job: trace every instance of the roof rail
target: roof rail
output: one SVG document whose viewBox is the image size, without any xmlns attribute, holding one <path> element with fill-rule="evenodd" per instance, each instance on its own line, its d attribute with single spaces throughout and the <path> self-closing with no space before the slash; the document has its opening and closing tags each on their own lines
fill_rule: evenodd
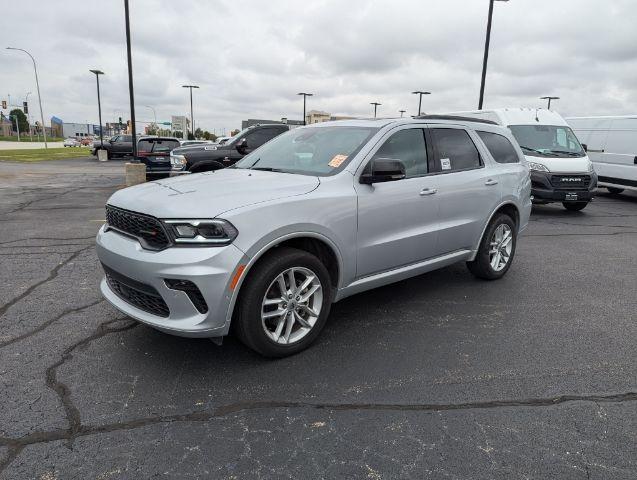
<svg viewBox="0 0 637 480">
<path fill-rule="evenodd" d="M 471 117 L 452 115 L 444 115 L 429 114 L 425 115 L 415 116 L 413 118 L 417 119 L 428 120 L 447 120 L 454 121 L 473 122 L 489 124 L 498 125 L 498 123 L 494 121 L 490 120 Z"/>
</svg>

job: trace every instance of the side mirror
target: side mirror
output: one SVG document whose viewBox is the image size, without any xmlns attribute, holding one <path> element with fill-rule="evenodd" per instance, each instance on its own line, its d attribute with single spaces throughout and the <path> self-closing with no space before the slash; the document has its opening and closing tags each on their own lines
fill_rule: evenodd
<svg viewBox="0 0 637 480">
<path fill-rule="evenodd" d="M 586 144 L 581 144 L 582 147 L 585 152 L 589 151 L 588 150 L 588 145 Z"/>
<path fill-rule="evenodd" d="M 369 184 L 400 180 L 406 177 L 405 167 L 402 161 L 396 159 L 386 158 L 378 158 L 372 160 L 365 172 L 361 175 L 359 180 L 361 184 Z"/>
</svg>

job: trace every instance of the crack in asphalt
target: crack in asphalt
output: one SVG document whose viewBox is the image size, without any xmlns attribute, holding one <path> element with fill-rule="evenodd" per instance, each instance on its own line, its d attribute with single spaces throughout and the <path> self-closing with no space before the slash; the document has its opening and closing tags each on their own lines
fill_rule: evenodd
<svg viewBox="0 0 637 480">
<path fill-rule="evenodd" d="M 27 208 L 34 203 L 41 201 L 46 201 L 51 200 L 82 189 L 87 187 L 77 187 L 75 188 L 67 189 L 66 191 L 54 194 L 48 197 L 40 197 L 26 202 L 18 205 L 15 209 L 4 212 L 2 212 L 2 215 L 8 215 L 23 210 Z"/>
<path fill-rule="evenodd" d="M 10 438 L 0 437 L 0 444 L 9 448 L 9 453 L 4 462 L 0 464 L 0 474 L 15 459 L 26 446 L 34 444 L 65 440 L 70 442 L 79 437 L 131 430 L 159 424 L 166 424 L 182 422 L 205 422 L 243 412 L 267 409 L 308 409 L 342 411 L 386 411 L 409 412 L 436 412 L 462 410 L 476 410 L 502 408 L 523 408 L 550 407 L 573 402 L 616 403 L 637 401 L 637 392 L 600 395 L 564 395 L 556 397 L 502 400 L 448 404 L 394 404 L 372 403 L 325 403 L 273 401 L 239 402 L 217 407 L 212 411 L 201 411 L 188 413 L 150 417 L 94 426 L 81 425 L 79 410 L 70 402 L 70 392 L 67 386 L 57 381 L 55 377 L 55 369 L 72 358 L 71 352 L 75 349 L 105 335 L 130 329 L 138 324 L 134 324 L 118 329 L 104 329 L 68 348 L 62 359 L 47 370 L 47 380 L 64 401 L 70 425 L 70 429 L 59 429 L 43 432 L 37 432 L 18 438 Z"/>
<path fill-rule="evenodd" d="M 0 317 L 2 317 L 8 310 L 12 306 L 32 293 L 38 287 L 52 280 L 58 276 L 60 270 L 78 257 L 83 252 L 93 247 L 93 245 L 89 245 L 72 253 L 65 261 L 61 262 L 52 269 L 46 278 L 34 284 L 28 288 L 21 294 L 15 297 L 4 305 L 0 307 Z"/>
<path fill-rule="evenodd" d="M 623 232 L 600 233 L 567 233 L 545 234 L 524 234 L 520 237 L 549 237 L 572 236 L 605 236 L 622 235 L 626 235 L 637 234 L 637 231 L 621 231 Z"/>
<path fill-rule="evenodd" d="M 18 239 L 7 241 L 0 242 L 0 245 L 8 245 L 12 243 L 25 242 L 33 240 L 51 240 L 58 241 L 56 240 L 65 241 L 86 240 L 90 240 L 95 239 L 95 235 L 92 235 L 88 237 L 70 237 L 66 238 L 62 237 L 31 237 L 24 239 Z M 48 245 L 41 245 L 44 246 L 50 246 Z M 4 248 L 9 248 L 8 246 Z"/>
<path fill-rule="evenodd" d="M 5 341 L 0 341 L 0 348 L 7 346 L 25 339 L 38 333 L 45 329 L 52 324 L 64 317 L 71 314 L 80 312 L 105 301 L 101 298 L 93 302 L 82 306 L 64 310 L 58 315 L 44 322 L 37 327 L 25 333 Z"/>
<path fill-rule="evenodd" d="M 4 246 L 0 245 L 0 249 L 8 249 L 31 248 L 46 248 L 50 247 L 71 246 L 83 246 L 92 245 L 92 241 L 91 243 L 67 243 L 57 244 L 35 245 L 12 245 Z M 21 252 L 15 252 L 17 254 Z"/>
</svg>

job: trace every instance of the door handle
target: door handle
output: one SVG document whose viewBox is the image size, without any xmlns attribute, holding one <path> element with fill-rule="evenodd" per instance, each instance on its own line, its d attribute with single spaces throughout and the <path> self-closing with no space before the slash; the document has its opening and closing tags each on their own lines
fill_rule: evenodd
<svg viewBox="0 0 637 480">
<path fill-rule="evenodd" d="M 498 181 L 492 179 L 488 179 L 485 183 L 485 185 L 490 186 L 498 184 Z"/>
<path fill-rule="evenodd" d="M 433 194 L 437 193 L 437 189 L 433 188 L 425 188 L 419 192 L 420 196 L 432 195 Z"/>
</svg>

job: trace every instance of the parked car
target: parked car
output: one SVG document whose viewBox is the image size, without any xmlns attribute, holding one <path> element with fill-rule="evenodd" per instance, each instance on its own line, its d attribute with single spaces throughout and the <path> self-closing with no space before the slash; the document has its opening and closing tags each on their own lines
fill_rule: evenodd
<svg viewBox="0 0 637 480">
<path fill-rule="evenodd" d="M 529 164 L 531 172 L 533 204 L 545 204 L 553 202 L 561 202 L 568 211 L 581 211 L 593 198 L 597 183 L 597 176 L 586 152 L 565 120 L 556 112 L 544 109 L 528 108 L 505 108 L 468 112 L 456 112 L 457 114 L 492 120 L 501 125 L 508 126 L 522 149 Z"/>
<path fill-rule="evenodd" d="M 173 174 L 190 173 L 217 170 L 234 164 L 246 155 L 275 137 L 289 130 L 289 126 L 282 124 L 265 124 L 250 127 L 242 131 L 225 144 L 221 145 L 198 145 L 179 148 L 172 152 L 171 157 Z"/>
<path fill-rule="evenodd" d="M 622 193 L 626 188 L 637 192 L 637 115 L 625 116 L 575 117 L 566 120 L 584 146 L 598 176 L 599 185 L 605 187 L 612 193 L 617 194 Z"/>
<path fill-rule="evenodd" d="M 73 137 L 69 137 L 64 140 L 63 145 L 65 147 L 76 147 L 80 146 L 80 142 L 75 138 Z"/>
<path fill-rule="evenodd" d="M 414 119 L 334 121 L 298 128 L 273 139 L 230 168 L 196 175 L 187 175 L 123 189 L 112 195 L 106 206 L 106 222 L 97 235 L 97 253 L 106 273 L 100 287 L 105 298 L 124 314 L 167 333 L 193 337 L 218 337 L 226 335 L 232 326 L 243 343 L 266 356 L 281 357 L 301 351 L 317 338 L 327 319 L 332 303 L 357 293 L 465 260 L 472 274 L 492 281 L 505 275 L 513 261 L 518 233 L 527 226 L 531 209 L 529 168 L 510 131 L 491 122 L 457 117 L 424 116 Z"/>
<path fill-rule="evenodd" d="M 160 137 L 155 136 L 151 137 L 142 137 L 138 140 L 137 147 L 137 155 L 139 160 L 146 165 L 146 177 L 152 179 L 168 177 L 171 171 L 170 153 L 173 149 L 178 148 L 180 144 L 178 138 L 166 137 Z"/>
<path fill-rule="evenodd" d="M 132 139 L 132 135 L 120 134 L 112 137 L 108 141 L 104 140 L 103 148 L 107 151 L 107 157 L 110 158 L 126 156 L 132 155 L 133 146 Z M 97 142 L 93 141 L 93 147 L 92 154 L 96 156 L 97 151 L 100 147 L 99 139 Z"/>
</svg>

